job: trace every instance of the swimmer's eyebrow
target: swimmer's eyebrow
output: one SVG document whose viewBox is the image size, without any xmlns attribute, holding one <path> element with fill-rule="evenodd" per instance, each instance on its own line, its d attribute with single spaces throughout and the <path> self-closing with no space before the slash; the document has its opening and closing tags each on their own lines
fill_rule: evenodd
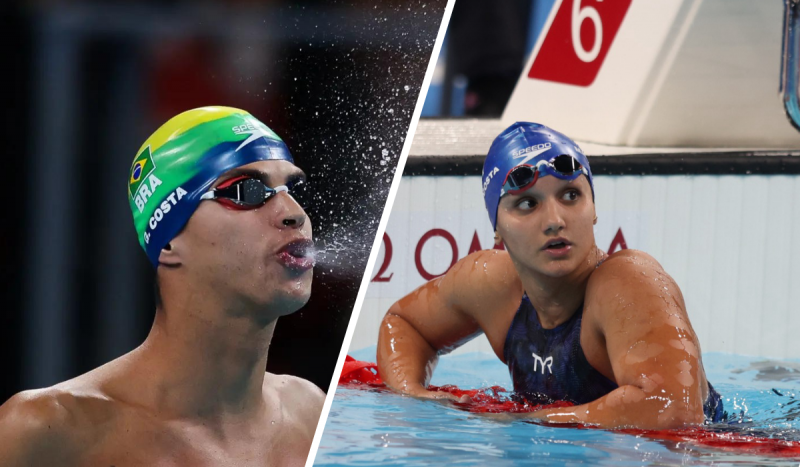
<svg viewBox="0 0 800 467">
<path fill-rule="evenodd" d="M 227 180 L 241 176 L 248 176 L 262 181 L 268 186 L 272 186 L 270 183 L 270 174 L 266 172 L 254 169 L 246 168 L 236 168 L 224 174 L 219 180 L 217 184 L 221 183 Z M 301 169 L 297 168 L 289 173 L 286 178 L 288 183 L 294 183 L 298 181 L 305 181 L 306 177 L 305 173 Z"/>
<path fill-rule="evenodd" d="M 298 168 L 287 175 L 287 184 L 291 184 L 299 182 L 306 182 L 306 174 L 302 170 Z"/>
</svg>

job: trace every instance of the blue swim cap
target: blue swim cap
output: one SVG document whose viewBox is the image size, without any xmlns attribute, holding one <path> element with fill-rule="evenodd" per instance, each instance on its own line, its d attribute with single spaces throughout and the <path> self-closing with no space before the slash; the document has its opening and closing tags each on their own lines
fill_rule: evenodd
<svg viewBox="0 0 800 467">
<path fill-rule="evenodd" d="M 508 175 L 513 168 L 523 164 L 532 166 L 543 160 L 550 161 L 560 155 L 568 155 L 573 157 L 586 169 L 586 173 L 594 198 L 593 180 L 588 160 L 578 145 L 568 137 L 541 124 L 526 122 L 516 122 L 501 133 L 493 142 L 485 160 L 482 177 L 483 193 L 486 206 L 492 226 L 496 231 L 497 221 L 497 212 L 499 201 L 503 194 L 502 189 Z M 548 175 L 548 171 L 542 171 L 541 176 Z"/>
</svg>

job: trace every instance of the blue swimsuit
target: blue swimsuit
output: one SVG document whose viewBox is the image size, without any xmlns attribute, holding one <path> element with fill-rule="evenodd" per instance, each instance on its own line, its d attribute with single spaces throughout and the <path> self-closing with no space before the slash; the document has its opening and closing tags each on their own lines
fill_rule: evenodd
<svg viewBox="0 0 800 467">
<path fill-rule="evenodd" d="M 607 378 L 590 365 L 585 356 L 580 343 L 580 334 L 583 306 L 569 320 L 553 329 L 541 328 L 537 313 L 526 294 L 524 297 L 509 329 L 504 347 L 504 356 L 512 378 L 515 392 L 518 397 L 535 404 L 546 404 L 561 400 L 579 404 L 591 402 L 607 394 L 619 386 Z M 715 423 L 724 418 L 723 405 L 720 396 L 709 383 L 709 394 L 704 406 L 705 417 Z"/>
</svg>

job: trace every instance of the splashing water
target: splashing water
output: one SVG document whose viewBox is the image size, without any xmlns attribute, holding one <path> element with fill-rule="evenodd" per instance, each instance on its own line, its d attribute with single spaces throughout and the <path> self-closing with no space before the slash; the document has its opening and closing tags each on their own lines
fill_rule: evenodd
<svg viewBox="0 0 800 467">
<path fill-rule="evenodd" d="M 347 229 L 337 226 L 338 230 L 326 233 L 324 237 L 316 241 L 316 247 L 312 254 L 316 264 L 316 268 L 323 273 L 339 277 L 350 276 L 359 276 L 364 273 L 370 249 L 374 240 L 374 228 L 359 230 L 353 229 Z"/>
<path fill-rule="evenodd" d="M 359 276 L 363 273 L 413 112 L 446 2 L 412 0 L 401 5 L 377 4 L 354 15 L 350 9 L 356 2 L 339 2 L 322 17 L 302 7 L 299 22 L 282 25 L 289 37 L 296 37 L 294 48 L 281 62 L 282 69 L 293 78 L 288 86 L 292 96 L 303 97 L 302 105 L 290 99 L 279 119 L 291 126 L 284 133 L 299 165 L 308 175 L 309 189 L 314 192 L 313 199 L 305 207 L 314 226 L 314 235 L 317 242 L 317 269 L 326 275 Z M 302 31 L 313 31 L 308 38 Z"/>
</svg>

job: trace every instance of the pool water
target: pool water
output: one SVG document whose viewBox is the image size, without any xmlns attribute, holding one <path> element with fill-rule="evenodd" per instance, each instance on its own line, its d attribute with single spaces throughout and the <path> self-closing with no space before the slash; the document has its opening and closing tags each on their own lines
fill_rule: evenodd
<svg viewBox="0 0 800 467">
<path fill-rule="evenodd" d="M 542 426 L 516 420 L 491 418 L 484 415 L 468 413 L 435 401 L 423 401 L 386 392 L 339 387 L 335 396 L 314 464 L 319 466 L 420 465 L 476 466 L 545 465 L 611 465 L 616 466 L 663 465 L 798 465 L 800 459 L 782 458 L 727 451 L 680 442 L 659 440 L 608 431 Z M 796 392 L 800 393 L 800 360 L 769 361 L 765 359 L 718 353 L 709 353 L 702 356 L 708 378 L 723 397 L 726 411 L 737 421 L 723 428 L 745 434 L 782 439 L 800 440 L 800 406 Z M 507 368 L 493 355 L 481 353 L 442 357 L 431 383 L 435 385 L 454 384 L 462 388 L 474 388 L 498 385 L 508 388 L 512 387 Z M 375 347 L 351 353 L 357 360 L 375 361 Z"/>
</svg>

